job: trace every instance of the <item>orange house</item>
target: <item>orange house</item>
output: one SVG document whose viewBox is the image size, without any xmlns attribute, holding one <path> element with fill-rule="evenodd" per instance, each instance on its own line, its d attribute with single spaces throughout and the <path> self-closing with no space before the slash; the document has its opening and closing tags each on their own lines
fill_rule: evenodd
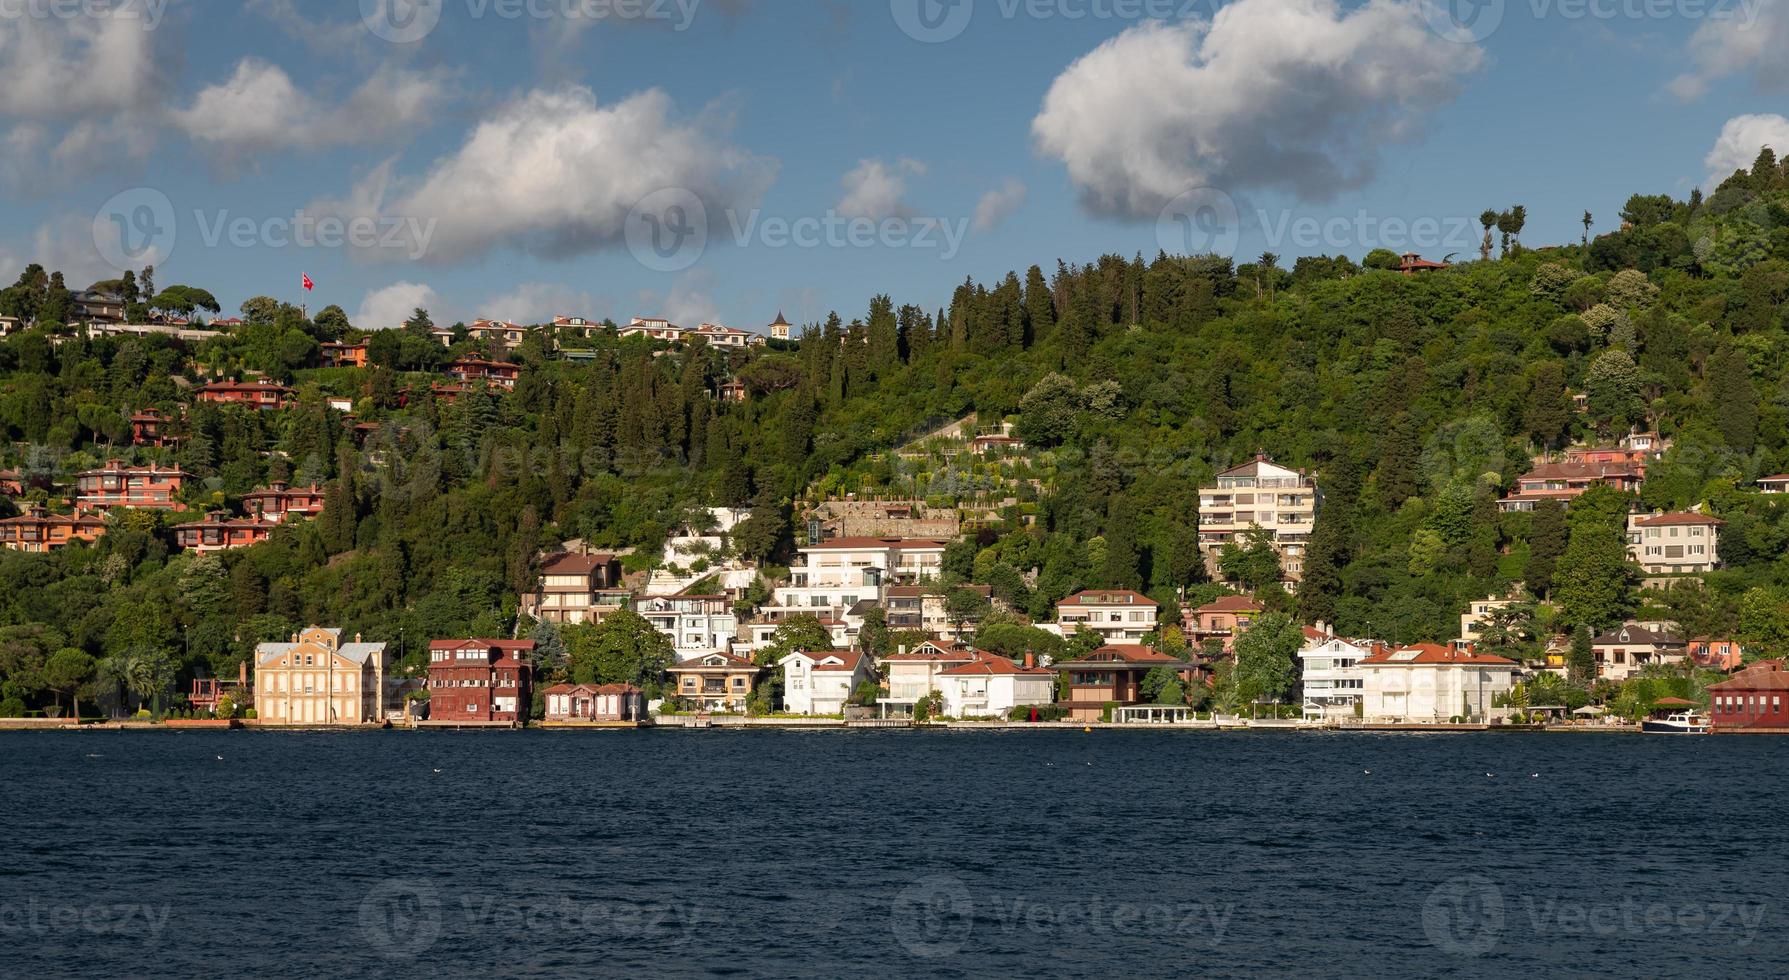
<svg viewBox="0 0 1789 980">
<path fill-rule="evenodd" d="M 76 541 L 93 542 L 106 532 L 105 520 L 91 516 L 72 516 L 46 514 L 35 508 L 32 513 L 0 521 L 0 547 L 30 553 L 46 553 L 63 548 Z"/>
<path fill-rule="evenodd" d="M 1248 596 L 1226 596 L 1186 613 L 1184 623 L 1188 639 L 1198 646 L 1208 639 L 1222 640 L 1226 653 L 1233 648 L 1235 637 L 1246 631 L 1252 622 L 1262 614 L 1264 607 Z"/>
<path fill-rule="evenodd" d="M 342 367 L 365 368 L 369 362 L 368 355 L 369 345 L 365 342 L 350 344 L 335 342 L 328 342 L 320 345 L 320 355 L 324 367 Z"/>
<path fill-rule="evenodd" d="M 219 511 L 207 515 L 201 522 L 183 525 L 173 528 L 178 548 L 203 554 L 247 547 L 266 541 L 271 536 L 272 526 L 258 521 L 231 519 Z"/>
<path fill-rule="evenodd" d="M 292 389 L 280 385 L 264 382 L 218 382 L 201 387 L 196 394 L 199 401 L 217 404 L 238 404 L 265 410 L 277 410 L 286 408 L 293 393 Z"/>
<path fill-rule="evenodd" d="M 280 482 L 274 482 L 268 487 L 255 490 L 243 498 L 244 509 L 254 518 L 265 523 L 277 523 L 314 517 L 322 512 L 324 504 L 324 492 L 321 487 L 291 488 Z"/>
<path fill-rule="evenodd" d="M 187 508 L 176 499 L 191 476 L 178 468 L 161 468 L 153 464 L 146 467 L 134 467 L 114 458 L 102 468 L 77 474 L 77 514 L 117 507 L 183 511 Z"/>
</svg>

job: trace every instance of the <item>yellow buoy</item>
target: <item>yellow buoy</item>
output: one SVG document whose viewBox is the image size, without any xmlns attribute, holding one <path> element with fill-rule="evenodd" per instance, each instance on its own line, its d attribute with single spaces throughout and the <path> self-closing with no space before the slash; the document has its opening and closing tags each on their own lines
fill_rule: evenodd
<svg viewBox="0 0 1789 980">
<path fill-rule="evenodd" d="M 1093 729 L 1089 726 L 1085 726 L 1083 730 L 1085 734 L 1086 733 L 1091 733 Z"/>
</svg>

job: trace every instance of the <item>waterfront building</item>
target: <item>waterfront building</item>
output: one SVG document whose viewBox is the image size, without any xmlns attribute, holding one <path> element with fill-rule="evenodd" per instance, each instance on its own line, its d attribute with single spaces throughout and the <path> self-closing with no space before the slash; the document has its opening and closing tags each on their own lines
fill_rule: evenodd
<svg viewBox="0 0 1789 980">
<path fill-rule="evenodd" d="M 1711 700 L 1711 724 L 1715 731 L 1736 731 L 1765 729 L 1789 731 L 1789 674 L 1782 660 L 1756 662 L 1724 682 L 1710 686 L 1708 690 Z"/>
<path fill-rule="evenodd" d="M 1146 646 L 1131 644 L 1111 644 L 1102 647 L 1077 660 L 1054 664 L 1052 670 L 1067 677 L 1067 697 L 1061 702 L 1071 721 L 1102 721 L 1108 706 L 1122 707 L 1143 704 L 1142 683 L 1149 672 L 1162 666 L 1171 669 L 1184 686 L 1203 682 L 1203 671 L 1198 664 L 1180 660 Z"/>
<path fill-rule="evenodd" d="M 427 684 L 430 697 L 430 722 L 445 724 L 525 724 L 532 710 L 533 652 L 536 644 L 531 640 L 469 639 L 432 641 Z"/>
<path fill-rule="evenodd" d="M 388 696 L 385 684 L 390 662 L 387 644 L 362 642 L 358 634 L 352 642 L 343 642 L 341 629 L 312 627 L 281 643 L 262 643 L 256 649 L 254 676 L 255 705 L 259 721 L 273 725 L 359 725 L 383 723 L 391 711 L 401 708 Z"/>
<path fill-rule="evenodd" d="M 715 652 L 669 667 L 676 697 L 702 710 L 741 712 L 756 686 L 761 670 L 754 662 L 725 653 Z"/>
<path fill-rule="evenodd" d="M 640 688 L 626 684 L 591 685 L 586 684 L 560 684 L 544 691 L 545 721 L 555 723 L 601 722 L 639 722 L 647 719 L 647 707 L 644 693 Z"/>
<path fill-rule="evenodd" d="M 1427 643 L 1401 647 L 1378 647 L 1354 666 L 1361 678 L 1361 717 L 1368 722 L 1397 723 L 1444 723 L 1455 720 L 1488 722 L 1497 697 L 1510 691 L 1521 665 L 1508 659 L 1478 653 L 1471 649 Z"/>
<path fill-rule="evenodd" d="M 784 688 L 784 711 L 803 715 L 841 715 L 847 703 L 861 684 L 874 681 L 875 673 L 868 657 L 858 652 L 812 652 L 796 651 L 778 661 L 783 670 Z"/>
<path fill-rule="evenodd" d="M 1372 643 L 1329 636 L 1318 630 L 1307 630 L 1305 644 L 1297 653 L 1301 667 L 1304 718 L 1315 720 L 1353 719 L 1360 716 L 1365 689 L 1365 675 L 1356 667 L 1375 652 Z"/>
<path fill-rule="evenodd" d="M 731 651 L 738 634 L 738 621 L 730 599 L 723 595 L 642 596 L 635 601 L 634 611 L 671 640 L 679 660 L 690 660 L 708 653 Z"/>
<path fill-rule="evenodd" d="M 1681 664 L 1687 655 L 1687 646 L 1684 641 L 1656 624 L 1629 623 L 1594 638 L 1592 645 L 1598 668 L 1598 678 L 1615 682 L 1625 681 L 1649 665 Z"/>
<path fill-rule="evenodd" d="M 1007 718 L 1015 708 L 1045 706 L 1053 704 L 1056 685 L 1055 671 L 1038 667 L 1034 655 L 1027 654 L 1022 664 L 998 655 L 976 650 L 969 662 L 948 666 L 938 672 L 936 682 L 944 701 L 944 715 L 954 718 Z"/>
<path fill-rule="evenodd" d="M 1103 642 L 1113 644 L 1136 644 L 1158 629 L 1159 604 L 1143 594 L 1128 590 L 1087 590 L 1065 598 L 1057 605 L 1057 624 L 1065 636 L 1085 630 L 1099 634 Z"/>
<path fill-rule="evenodd" d="M 1236 595 L 1223 597 L 1184 614 L 1183 621 L 1186 637 L 1196 648 L 1203 648 L 1208 641 L 1218 641 L 1226 653 L 1233 651 L 1235 638 L 1245 632 L 1255 619 L 1263 613 L 1264 605 L 1248 596 Z"/>
</svg>

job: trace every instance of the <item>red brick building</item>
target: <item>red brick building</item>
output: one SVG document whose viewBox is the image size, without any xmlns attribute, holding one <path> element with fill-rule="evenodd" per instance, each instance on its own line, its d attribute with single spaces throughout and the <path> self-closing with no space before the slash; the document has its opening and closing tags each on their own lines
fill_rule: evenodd
<svg viewBox="0 0 1789 980">
<path fill-rule="evenodd" d="M 152 464 L 145 467 L 132 466 L 120 460 L 110 460 L 104 467 L 77 474 L 77 513 L 121 507 L 136 509 L 154 509 L 183 511 L 187 508 L 177 498 L 191 476 L 178 468 L 162 468 Z"/>
<path fill-rule="evenodd" d="M 1714 731 L 1780 730 L 1789 731 L 1789 672 L 1782 661 L 1761 661 L 1736 674 L 1730 680 L 1708 687 L 1711 700 L 1711 723 Z"/>
<path fill-rule="evenodd" d="M 1168 667 L 1186 685 L 1203 682 L 1203 670 L 1200 664 L 1180 660 L 1146 646 L 1131 644 L 1114 644 L 1099 648 L 1079 660 L 1055 664 L 1053 670 L 1068 677 L 1068 695 L 1059 703 L 1069 711 L 1069 721 L 1102 721 L 1105 708 L 1110 705 L 1119 707 L 1143 703 L 1142 682 L 1149 672 L 1158 667 Z"/>
<path fill-rule="evenodd" d="M 277 410 L 286 408 L 293 394 L 292 388 L 265 382 L 232 382 L 211 383 L 199 389 L 196 396 L 199 401 L 217 404 L 238 404 L 265 410 Z"/>
<path fill-rule="evenodd" d="M 321 487 L 289 488 L 285 483 L 275 482 L 268 487 L 258 489 L 244 496 L 243 501 L 245 510 L 256 519 L 268 523 L 278 523 L 315 517 L 322 512 L 324 505 L 324 491 Z"/>
<path fill-rule="evenodd" d="M 529 656 L 536 645 L 530 640 L 466 639 L 431 642 L 428 682 L 431 724 L 525 724 L 531 714 L 533 669 Z"/>
</svg>

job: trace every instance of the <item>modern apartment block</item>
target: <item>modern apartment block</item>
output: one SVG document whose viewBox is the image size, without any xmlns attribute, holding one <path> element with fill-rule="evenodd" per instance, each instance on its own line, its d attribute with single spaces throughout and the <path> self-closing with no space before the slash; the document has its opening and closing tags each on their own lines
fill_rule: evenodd
<svg viewBox="0 0 1789 980">
<path fill-rule="evenodd" d="M 1160 606 L 1146 595 L 1128 590 L 1088 590 L 1063 599 L 1057 606 L 1057 625 L 1065 636 L 1085 630 L 1099 634 L 1105 644 L 1136 644 L 1157 630 Z"/>
<path fill-rule="evenodd" d="M 1684 512 L 1647 515 L 1631 515 L 1628 522 L 1629 557 L 1650 576 L 1696 574 L 1715 570 L 1719 566 L 1718 539 L 1724 521 L 1705 514 Z"/>
<path fill-rule="evenodd" d="M 1302 579 L 1304 558 L 1321 502 L 1321 490 L 1307 473 L 1277 465 L 1267 455 L 1258 455 L 1253 461 L 1218 474 L 1215 486 L 1200 488 L 1200 546 L 1212 567 L 1227 544 L 1242 544 L 1249 529 L 1258 527 L 1271 533 L 1286 581 L 1294 583 Z"/>
</svg>

